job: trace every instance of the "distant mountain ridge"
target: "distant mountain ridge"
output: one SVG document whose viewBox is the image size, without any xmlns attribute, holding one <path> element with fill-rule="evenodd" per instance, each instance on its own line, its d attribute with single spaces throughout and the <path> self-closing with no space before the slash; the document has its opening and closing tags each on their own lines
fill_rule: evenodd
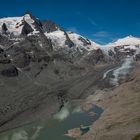
<svg viewBox="0 0 140 140">
<path fill-rule="evenodd" d="M 113 62 L 116 61 L 120 61 L 125 57 L 129 55 L 133 55 L 137 52 L 137 57 L 139 53 L 138 53 L 137 49 L 138 51 L 140 44 L 140 39 L 132 36 L 128 36 L 124 38 L 118 40 L 112 43 L 110 43 L 106 45 L 101 45 L 82 36 L 76 33 L 72 32 L 67 32 L 62 28 L 56 24 L 52 21 L 48 20 L 41 21 L 30 13 L 26 12 L 23 16 L 19 17 L 15 17 L 1 18 L 0 21 L 0 27 L 1 43 L 0 41 L 1 48 L 6 50 L 10 48 L 11 46 L 15 46 L 20 45 L 22 41 L 27 43 L 27 39 L 30 43 L 31 42 L 30 46 L 34 46 L 33 45 L 37 46 L 41 49 L 46 49 L 47 53 L 51 50 L 56 53 L 59 53 L 59 56 L 64 57 L 62 58 L 67 59 L 72 62 L 81 61 L 85 63 L 85 60 L 89 62 L 89 61 L 93 64 Z"/>
</svg>

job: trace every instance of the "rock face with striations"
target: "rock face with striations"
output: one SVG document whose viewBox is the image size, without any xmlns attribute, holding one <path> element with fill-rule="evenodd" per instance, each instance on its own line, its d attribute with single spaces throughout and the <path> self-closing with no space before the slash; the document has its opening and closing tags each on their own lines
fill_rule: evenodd
<svg viewBox="0 0 140 140">
<path fill-rule="evenodd" d="M 29 24 L 25 21 L 24 21 L 23 25 L 24 23 L 24 25 L 22 29 L 21 35 L 26 35 L 32 32 L 33 32 L 33 30 Z"/>
<path fill-rule="evenodd" d="M 55 32 L 59 32 L 59 34 L 63 34 L 64 38 L 65 36 L 64 44 L 62 45 L 66 45 L 71 48 L 73 45 L 74 47 L 74 44 L 70 39 L 67 33 L 60 27 L 50 20 L 46 20 L 48 21 L 43 21 L 42 23 L 43 27 L 43 31 L 49 33 L 47 34 Z M 56 45 L 58 44 L 53 43 Z M 61 38 L 60 39 L 61 41 Z"/>
<path fill-rule="evenodd" d="M 55 23 L 50 20 L 46 20 L 48 21 L 44 21 L 42 22 L 43 26 L 43 31 L 48 33 L 53 32 L 59 29 L 59 28 Z"/>
</svg>

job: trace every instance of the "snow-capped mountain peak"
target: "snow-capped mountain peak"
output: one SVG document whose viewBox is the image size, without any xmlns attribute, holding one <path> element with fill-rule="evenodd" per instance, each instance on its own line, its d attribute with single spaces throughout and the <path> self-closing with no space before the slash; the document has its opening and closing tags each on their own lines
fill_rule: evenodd
<svg viewBox="0 0 140 140">
<path fill-rule="evenodd" d="M 51 39 L 52 42 L 55 47 L 57 45 L 59 47 L 65 47 L 66 46 L 65 42 L 66 40 L 66 36 L 64 32 L 59 29 L 53 32 L 48 32 L 50 33 L 45 32 L 45 35 L 50 39 Z"/>
<path fill-rule="evenodd" d="M 35 34 L 39 32 L 36 30 L 34 23 L 35 25 L 35 21 L 30 14 L 25 14 L 24 16 L 18 17 L 13 17 L 1 18 L 0 21 L 0 32 L 3 32 L 2 26 L 4 25 L 2 24 L 5 24 L 7 28 L 8 31 L 6 32 L 14 34 L 16 36 L 18 36 L 22 34 L 23 26 L 24 28 L 25 24 L 28 24 L 32 30 L 32 34 Z"/>
<path fill-rule="evenodd" d="M 117 41 L 113 43 L 109 43 L 107 46 L 116 47 L 117 46 L 121 46 L 134 45 L 140 45 L 140 38 L 134 37 L 131 35 L 126 37 L 125 37 L 117 40 Z"/>
<path fill-rule="evenodd" d="M 32 19 L 30 14 L 25 14 L 23 17 L 24 20 L 29 24 L 33 24 L 34 22 L 34 20 Z"/>
<path fill-rule="evenodd" d="M 118 58 L 120 59 L 126 57 L 126 56 L 130 57 L 131 56 L 135 56 L 136 52 L 139 50 L 140 46 L 140 38 L 134 37 L 131 35 L 129 36 L 127 36 L 123 38 L 119 39 L 116 41 L 112 43 L 110 43 L 102 47 L 103 48 L 102 50 L 109 56 L 114 57 L 114 56 Z M 116 60 L 120 61 L 118 59 Z"/>
<path fill-rule="evenodd" d="M 82 36 L 76 33 L 72 32 L 68 32 L 68 35 L 70 39 L 75 43 L 73 44 L 77 44 L 78 47 L 84 48 L 89 51 L 94 50 L 92 49 L 97 49 L 101 46 L 100 45 Z"/>
<path fill-rule="evenodd" d="M 62 48 L 63 47 L 70 47 L 68 46 L 70 45 L 65 42 L 69 41 L 73 42 L 73 46 L 78 49 L 82 52 L 83 50 L 90 51 L 94 50 L 95 49 L 99 48 L 100 45 L 80 35 L 76 33 L 70 32 L 66 32 L 62 30 L 59 28 L 55 31 L 47 33 L 49 32 L 45 32 L 45 35 L 50 39 L 51 39 L 54 45 L 54 46 L 58 46 Z"/>
<path fill-rule="evenodd" d="M 35 21 L 30 14 L 29 15 L 28 13 L 24 15 L 23 19 L 29 26 L 30 24 L 30 27 L 32 28 L 32 32 L 28 35 L 36 34 L 40 32 L 35 28 Z"/>
<path fill-rule="evenodd" d="M 17 35 L 21 34 L 21 33 L 23 26 L 22 21 L 23 23 L 23 17 L 8 17 L 6 18 L 1 18 L 0 21 L 0 32 L 2 32 L 2 25 L 5 24 L 6 25 L 9 32 L 14 34 Z"/>
<path fill-rule="evenodd" d="M 15 37 L 19 37 L 20 39 L 20 35 L 26 36 L 39 35 L 39 34 L 42 35 L 46 36 L 46 40 L 47 38 L 52 41 L 51 42 L 52 45 L 55 50 L 58 50 L 63 48 L 68 51 L 72 51 L 76 52 L 78 51 L 82 53 L 82 55 L 85 51 L 89 51 L 88 52 L 93 50 L 99 48 L 100 45 L 80 35 L 76 33 L 71 32 L 67 32 L 62 28 L 53 22 L 49 20 L 41 21 L 34 17 L 28 12 L 26 12 L 23 16 L 19 17 L 5 18 L 0 19 L 0 32 L 13 38 Z"/>
</svg>

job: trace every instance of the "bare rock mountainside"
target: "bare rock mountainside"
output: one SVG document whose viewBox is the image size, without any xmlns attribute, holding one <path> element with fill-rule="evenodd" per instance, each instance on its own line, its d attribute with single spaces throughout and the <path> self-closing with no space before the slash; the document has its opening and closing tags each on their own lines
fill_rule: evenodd
<svg viewBox="0 0 140 140">
<path fill-rule="evenodd" d="M 76 136 L 73 134 L 69 134 L 77 139 L 96 140 L 118 140 L 117 137 L 121 140 L 130 140 L 140 132 L 140 90 L 139 86 L 140 82 L 139 70 L 140 50 L 140 39 L 132 36 L 128 36 L 103 46 L 88 39 L 74 32 L 68 32 L 50 20 L 46 20 L 42 21 L 36 18 L 29 13 L 25 13 L 22 17 L 15 17 L 1 18 L 0 21 L 0 132 L 20 126 L 31 122 L 50 117 L 55 113 L 61 110 L 65 102 L 76 100 L 83 100 L 83 106 L 85 106 L 92 103 L 101 106 L 104 110 L 104 111 L 100 118 L 92 125 L 90 131 L 86 134 L 82 136 Z"/>
</svg>

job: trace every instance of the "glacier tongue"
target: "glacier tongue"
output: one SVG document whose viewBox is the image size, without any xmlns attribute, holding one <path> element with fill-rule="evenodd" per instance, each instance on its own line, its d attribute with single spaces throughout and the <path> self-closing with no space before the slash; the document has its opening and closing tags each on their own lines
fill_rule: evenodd
<svg viewBox="0 0 140 140">
<path fill-rule="evenodd" d="M 126 75 L 127 75 L 129 71 L 132 66 L 133 59 L 133 55 L 132 57 L 128 58 L 125 59 L 124 62 L 121 67 L 117 68 L 118 69 L 113 70 L 113 74 L 114 78 L 111 79 L 112 84 L 118 86 L 119 85 L 118 81 L 119 83 L 119 78 L 121 75 L 121 79 L 124 79 Z"/>
</svg>

